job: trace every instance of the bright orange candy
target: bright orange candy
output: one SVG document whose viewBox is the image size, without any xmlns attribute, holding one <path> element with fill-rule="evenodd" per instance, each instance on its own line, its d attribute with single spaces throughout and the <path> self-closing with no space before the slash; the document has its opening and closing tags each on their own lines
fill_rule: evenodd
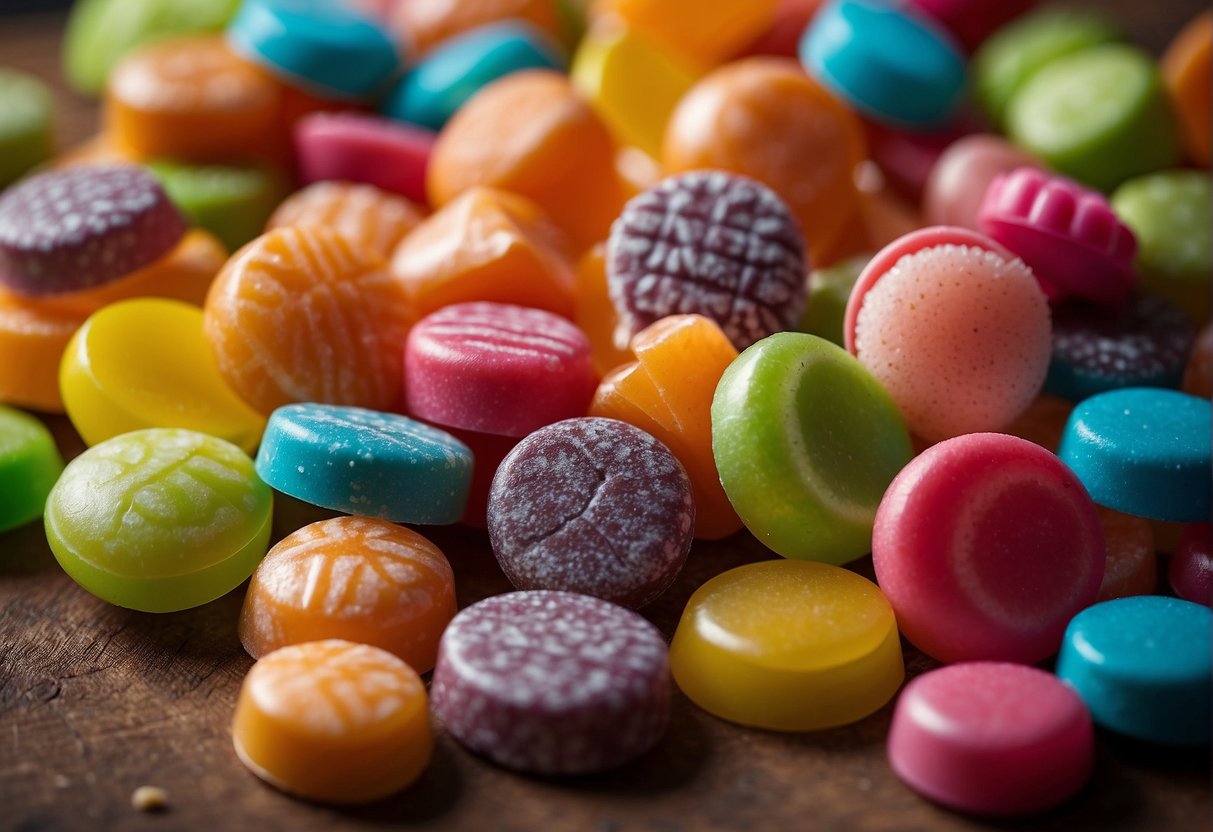
<svg viewBox="0 0 1213 832">
<path fill-rule="evenodd" d="M 1099 514 L 1105 540 L 1106 550 L 1105 572 L 1096 601 L 1103 601 L 1121 597 L 1155 594 L 1158 582 L 1155 541 L 1150 522 L 1143 518 L 1125 514 L 1099 506 Z"/>
<path fill-rule="evenodd" d="M 429 762 L 433 746 L 425 687 L 417 673 L 401 660 L 380 648 L 338 640 L 325 640 L 290 646 L 264 656 L 251 668 L 241 688 L 232 728 L 234 748 L 241 761 L 258 776 L 282 790 L 307 799 L 336 803 L 361 803 L 386 797 L 415 781 Z"/>
<path fill-rule="evenodd" d="M 713 65 L 735 54 L 766 31 L 774 21 L 779 0 L 643 0 L 610 0 L 605 5 L 629 24 L 679 54 L 707 65 Z"/>
<path fill-rule="evenodd" d="M 574 278 L 565 254 L 566 244 L 561 233 L 532 201 L 494 188 L 474 187 L 424 220 L 396 246 L 390 267 L 419 317 L 448 305 L 470 301 L 490 301 L 539 308 L 567 316 L 571 315 Z"/>
<path fill-rule="evenodd" d="M 645 430 L 666 444 L 687 470 L 696 502 L 696 538 L 717 539 L 736 532 L 742 525 L 723 490 L 712 453 L 711 426 L 711 403 L 720 378 L 739 353 L 715 323 L 700 315 L 674 315 L 659 320 L 634 336 L 630 346 L 638 361 L 616 368 L 601 382 L 590 407 L 590 415 L 619 419 Z"/>
<path fill-rule="evenodd" d="M 800 222 L 814 262 L 831 247 L 860 208 L 853 172 L 866 156 L 864 135 L 856 116 L 808 77 L 795 62 L 783 58 L 746 58 L 719 68 L 700 81 L 680 102 L 668 124 L 663 145 L 663 163 L 670 173 L 713 167 L 749 176 L 773 188 L 788 204 Z"/>
<path fill-rule="evenodd" d="M 253 574 L 241 613 L 239 631 L 241 642 L 252 657 L 258 658 L 284 646 L 334 637 L 377 646 L 396 655 L 421 674 L 433 669 L 440 635 L 456 612 L 454 575 L 443 553 L 423 535 L 390 522 L 369 518 L 345 516 L 313 523 L 293 533 L 274 546 Z"/>
<path fill-rule="evenodd" d="M 614 335 L 617 325 L 617 315 L 608 291 L 605 270 L 605 244 L 600 243 L 587 250 L 578 261 L 576 272 L 576 291 L 574 297 L 575 307 L 573 319 L 590 340 L 592 359 L 596 374 L 604 376 L 614 369 L 635 359 L 630 350 L 622 350 L 615 346 Z"/>
<path fill-rule="evenodd" d="M 562 35 L 560 22 L 555 9 L 555 0 L 408 0 L 396 4 L 390 20 L 392 28 L 406 45 L 410 56 L 415 60 L 443 41 L 474 28 L 491 23 L 511 19 L 527 23 L 558 40 Z"/>
<path fill-rule="evenodd" d="M 374 252 L 360 250 L 335 230 L 289 227 L 272 230 L 248 243 L 229 260 L 213 284 L 204 307 L 204 326 L 224 379 L 253 408 L 266 415 L 281 405 L 301 401 L 360 406 L 386 411 L 398 401 L 402 388 L 403 348 L 412 319 L 402 286 L 390 276 L 386 261 Z"/>
<path fill-rule="evenodd" d="M 445 126 L 433 149 L 427 172 L 427 191 L 431 204 L 442 207 L 473 186 L 486 185 L 517 193 L 534 201 L 563 229 L 578 252 L 606 238 L 627 197 L 615 167 L 615 148 L 608 129 L 562 73 L 544 70 L 530 70 L 513 73 L 483 88 L 465 104 Z"/>
<path fill-rule="evenodd" d="M 1211 53 L 1213 49 L 1213 12 L 1206 10 L 1187 25 L 1169 45 L 1161 61 L 1161 71 L 1181 127 L 1181 139 L 1186 152 L 1192 160 L 1203 167 L 1209 168 L 1211 156 L 1210 120 L 1211 102 Z"/>
<path fill-rule="evenodd" d="M 420 223 L 424 216 L 422 209 L 405 197 L 389 193 L 369 184 L 324 181 L 311 184 L 286 198 L 268 220 L 266 230 L 287 226 L 314 226 L 327 227 L 344 235 L 359 248 L 368 248 L 387 258 L 402 239 Z"/>
</svg>

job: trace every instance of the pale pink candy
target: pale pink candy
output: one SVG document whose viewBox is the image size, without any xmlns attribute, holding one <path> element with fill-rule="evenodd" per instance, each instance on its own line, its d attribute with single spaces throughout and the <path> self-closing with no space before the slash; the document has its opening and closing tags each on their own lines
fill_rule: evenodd
<svg viewBox="0 0 1213 832">
<path fill-rule="evenodd" d="M 979 134 L 961 138 L 949 145 L 938 158 L 927 179 L 922 195 L 923 215 L 926 222 L 933 225 L 952 225 L 978 230 L 977 216 L 989 185 L 999 174 L 1037 163 L 1029 154 L 997 136 L 986 134 Z"/>
</svg>

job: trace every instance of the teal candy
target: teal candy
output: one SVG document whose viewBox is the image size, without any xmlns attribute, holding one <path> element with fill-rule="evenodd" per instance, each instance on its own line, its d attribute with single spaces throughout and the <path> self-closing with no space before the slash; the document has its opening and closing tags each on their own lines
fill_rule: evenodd
<svg viewBox="0 0 1213 832">
<path fill-rule="evenodd" d="M 395 43 L 389 34 L 374 22 L 341 3 L 330 0 L 245 0 L 227 32 L 229 42 L 235 50 L 280 76 L 321 96 L 360 100 L 372 98 L 383 90 L 397 70 L 400 62 Z"/>
<path fill-rule="evenodd" d="M 472 450 L 449 434 L 403 416 L 359 408 L 319 404 L 294 404 L 281 407 L 271 415 L 255 463 L 256 471 L 272 488 L 309 503 L 346 513 L 408 523 L 439 524 L 454 523 L 462 516 L 470 487 L 473 461 Z"/>
<path fill-rule="evenodd" d="M 833 0 L 821 9 L 803 35 L 798 52 L 805 69 L 843 99 L 873 119 L 898 127 L 926 128 L 943 124 L 955 113 L 962 100 L 966 82 L 966 61 L 959 47 L 935 25 L 900 5 L 883 0 Z"/>
<path fill-rule="evenodd" d="M 1213 473 L 1210 443 L 1212 419 L 1210 401 L 1176 391 L 1157 388 L 1126 388 L 1096 395 L 1077 404 L 1065 427 L 1057 455 L 1072 468 L 1096 503 L 1122 512 L 1159 520 L 1179 522 L 1209 522 Z"/>
<path fill-rule="evenodd" d="M 1210 742 L 1211 687 L 1213 614 L 1208 607 L 1183 600 L 1157 596 L 1139 596 L 1098 603 L 1075 616 L 1066 630 L 1055 673 L 1073 687 L 1086 703 L 1097 725 L 1147 741 L 1177 745 L 1202 745 Z"/>
<path fill-rule="evenodd" d="M 439 131 L 458 108 L 484 86 L 510 73 L 525 69 L 564 69 L 559 49 L 536 29 L 525 24 L 508 21 L 483 26 L 447 41 L 431 52 L 394 86 L 380 108 L 385 115 Z"/>
</svg>

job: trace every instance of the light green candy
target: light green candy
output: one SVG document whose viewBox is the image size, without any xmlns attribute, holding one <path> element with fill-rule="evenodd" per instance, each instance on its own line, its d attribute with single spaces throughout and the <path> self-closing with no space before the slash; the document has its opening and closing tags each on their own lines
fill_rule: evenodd
<svg viewBox="0 0 1213 832">
<path fill-rule="evenodd" d="M 796 327 L 798 331 L 819 336 L 839 346 L 844 346 L 844 322 L 846 305 L 854 285 L 863 269 L 871 259 L 870 255 L 865 254 L 848 258 L 825 268 L 813 269 L 809 277 L 808 298 L 804 313 Z"/>
<path fill-rule="evenodd" d="M 888 485 L 913 455 L 909 434 L 898 409 L 880 383 L 848 352 L 820 337 L 786 331 L 763 339 L 745 350 L 723 373 L 711 407 L 713 452 L 724 491 L 747 528 L 768 547 L 787 558 L 843 564 L 870 552 L 874 515 Z"/>
<path fill-rule="evenodd" d="M 41 516 L 49 494 L 63 468 L 63 461 L 52 436 L 44 424 L 36 418 L 18 410 L 0 406 L 0 533 L 19 527 Z"/>
<path fill-rule="evenodd" d="M 90 448 L 68 465 L 46 501 L 45 526 L 50 548 L 65 571 L 85 589 L 112 604 L 148 612 L 168 612 L 194 607 L 224 595 L 249 577 L 266 552 L 271 528 L 272 491 L 255 473 L 252 460 L 236 446 L 215 437 L 182 429 L 148 429 L 120 435 Z"/>
<path fill-rule="evenodd" d="M 98 96 L 104 88 L 110 72 L 123 56 L 137 47 L 165 37 L 223 31 L 239 6 L 242 0 L 78 0 L 69 16 L 64 41 L 63 66 L 68 82 L 81 93 Z"/>
<path fill-rule="evenodd" d="M 10 69 L 0 68 L 0 188 L 7 186 L 35 166 L 49 159 L 54 154 L 53 130 L 53 99 L 49 88 L 34 77 Z"/>
<path fill-rule="evenodd" d="M 161 182 L 167 194 L 193 224 L 214 233 L 230 251 L 234 251 L 263 232 L 267 220 L 289 190 L 283 177 L 268 167 L 246 166 L 192 165 L 160 160 L 147 165 Z"/>
</svg>

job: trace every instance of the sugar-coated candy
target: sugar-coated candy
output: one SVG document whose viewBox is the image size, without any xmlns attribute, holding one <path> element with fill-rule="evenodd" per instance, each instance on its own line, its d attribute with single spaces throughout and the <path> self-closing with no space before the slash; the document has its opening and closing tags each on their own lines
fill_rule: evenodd
<svg viewBox="0 0 1213 832">
<path fill-rule="evenodd" d="M 334 639 L 288 646 L 262 657 L 243 680 L 232 726 L 235 753 L 255 775 L 285 792 L 310 800 L 347 804 L 368 802 L 386 797 L 413 783 L 426 768 L 434 747 L 425 687 L 417 672 L 391 653 L 369 645 Z"/>
<path fill-rule="evenodd" d="M 1198 523 L 1185 526 L 1174 550 L 1168 572 L 1168 581 L 1175 594 L 1181 598 L 1208 607 L 1213 601 L 1213 560 L 1210 523 Z"/>
<path fill-rule="evenodd" d="M 49 495 L 44 518 L 48 542 L 62 569 L 88 591 L 111 604 L 148 612 L 169 612 L 199 606 L 225 594 L 247 579 L 267 550 L 271 526 L 272 495 L 269 487 L 259 479 L 248 456 L 226 441 L 190 430 L 154 428 L 123 434 L 94 446 L 70 462 Z"/>
<path fill-rule="evenodd" d="M 638 757 L 659 741 L 668 723 L 670 695 L 668 652 L 662 633 L 637 614 L 603 600 L 567 592 L 531 591 L 492 596 L 460 611 L 442 637 L 431 692 L 434 713 L 454 738 L 470 749 L 507 768 L 540 774 L 564 775 L 590 773 L 612 768 Z"/>
<path fill-rule="evenodd" d="M 556 37 L 562 33 L 561 10 L 562 2 L 550 0 L 428 0 L 424 2 L 395 2 L 388 16 L 391 27 L 414 58 L 421 58 L 436 46 L 460 34 L 485 25 L 510 20 L 528 24 L 552 37 Z"/>
<path fill-rule="evenodd" d="M 610 295 L 620 319 L 615 344 L 621 346 L 642 329 L 669 314 L 698 313 L 714 320 L 739 350 L 771 334 L 793 327 L 803 310 L 806 294 L 804 240 L 788 207 L 775 192 L 755 180 L 722 171 L 694 171 L 669 178 L 627 202 L 612 228 L 607 246 L 607 278 Z"/>
<path fill-rule="evenodd" d="M 986 38 L 1031 8 L 1037 0 L 910 0 L 909 5 L 931 18 L 944 28 L 969 52 L 979 47 Z"/>
<path fill-rule="evenodd" d="M 42 516 L 48 495 L 63 469 L 63 461 L 51 433 L 42 422 L 27 413 L 0 405 L 0 533 L 16 528 Z"/>
<path fill-rule="evenodd" d="M 286 194 L 288 186 L 282 173 L 268 165 L 198 165 L 158 160 L 146 164 L 160 181 L 168 195 L 194 227 L 204 228 L 217 236 L 230 251 L 235 251 L 261 233 L 270 215 Z"/>
<path fill-rule="evenodd" d="M 1209 115 L 1211 108 L 1211 67 L 1213 51 L 1213 14 L 1206 8 L 1176 35 L 1161 58 L 1160 69 L 1179 123 L 1181 140 L 1189 160 L 1207 169 L 1210 164 L 1210 136 Z"/>
<path fill-rule="evenodd" d="M 677 576 L 691 547 L 696 507 L 684 468 L 664 444 L 638 428 L 613 419 L 581 418 L 562 421 L 537 430 L 522 440 L 499 465 L 490 493 L 487 514 L 490 542 L 501 568 L 516 588 L 566 591 L 590 595 L 632 608 L 642 607 L 660 595 Z"/>
<path fill-rule="evenodd" d="M 902 634 L 923 652 L 944 662 L 985 659 L 1033 663 L 1045 659 L 1059 648 L 1064 627 L 1072 616 L 1095 601 L 1105 569 L 1104 539 L 1096 507 L 1081 482 L 1056 456 L 1033 443 L 1005 434 L 975 433 L 939 442 L 915 458 L 893 481 L 880 504 L 873 531 L 872 552 L 877 581 L 893 606 Z"/>
<path fill-rule="evenodd" d="M 186 232 L 186 223 L 151 172 L 129 164 L 50 171 L 30 177 L 0 194 L 0 284 L 22 295 L 44 295 L 92 288 L 140 269 L 170 251 Z"/>
<path fill-rule="evenodd" d="M 366 183 L 386 191 L 399 194 L 417 203 L 426 204 L 426 173 L 435 140 L 434 132 L 419 126 L 406 124 L 375 115 L 350 112 L 318 112 L 301 118 L 294 127 L 294 144 L 300 181 L 304 184 L 328 180 L 337 180 Z"/>
<path fill-rule="evenodd" d="M 1159 520 L 1182 522 L 1206 522 L 1210 516 L 1213 475 L 1209 437 L 1213 426 L 1209 401 L 1177 391 L 1157 388 L 1125 388 L 1095 395 L 1079 403 L 1070 416 L 1057 454 L 1074 471 L 1097 503 L 1120 511 Z"/>
<path fill-rule="evenodd" d="M 1025 152 L 998 136 L 982 133 L 959 138 L 942 151 L 929 174 L 924 186 L 922 197 L 924 220 L 931 225 L 958 226 L 978 231 L 977 216 L 989 185 L 999 174 L 1035 164 L 1035 160 Z"/>
<path fill-rule="evenodd" d="M 1204 745 L 1210 742 L 1210 714 L 1213 709 L 1213 614 L 1207 606 L 1160 596 L 1145 596 L 1104 601 L 1079 613 L 1068 625 L 1056 669 L 1057 675 L 1084 699 L 1097 725 L 1138 739 L 1172 745 Z"/>
<path fill-rule="evenodd" d="M 344 235 L 358 247 L 372 250 L 387 258 L 391 256 L 397 244 L 423 220 L 423 213 L 420 207 L 406 198 L 366 184 L 329 181 L 319 181 L 305 187 L 280 202 L 266 223 L 266 230 L 287 226 L 318 226 L 327 227 Z"/>
<path fill-rule="evenodd" d="M 239 637 L 246 651 L 256 659 L 288 645 L 335 638 L 376 646 L 397 656 L 420 674 L 433 669 L 441 633 L 456 612 L 454 576 L 445 556 L 431 541 L 414 531 L 383 520 L 344 516 L 316 522 L 297 530 L 272 547 L 251 578 L 240 616 Z"/>
<path fill-rule="evenodd" d="M 281 406 L 271 415 L 255 461 L 258 474 L 272 487 L 308 503 L 343 512 L 399 522 L 435 524 L 455 523 L 463 513 L 471 478 L 473 460 L 469 448 L 445 432 L 403 416 L 356 407 L 303 403 Z"/>
<path fill-rule="evenodd" d="M 1119 512 L 1100 506 L 1099 515 L 1104 537 L 1106 554 L 1104 575 L 1096 600 L 1103 601 L 1119 597 L 1154 594 L 1158 586 L 1158 575 L 1155 538 L 1150 522 L 1143 518 Z"/>
<path fill-rule="evenodd" d="M 1002 662 L 965 662 L 927 672 L 909 683 L 898 699 L 888 737 L 888 756 L 894 772 L 910 787 L 933 800 L 959 810 L 984 815 L 1006 816 L 1030 814 L 1050 809 L 1076 793 L 1091 776 L 1094 756 L 1094 734 L 1091 717 L 1080 696 L 1050 673 L 1033 667 Z"/>
<path fill-rule="evenodd" d="M 856 722 L 883 707 L 895 694 L 905 675 L 897 625 L 887 600 L 872 582 L 846 569 L 819 563 L 788 561 L 768 561 L 734 568 L 707 581 L 689 598 L 670 647 L 671 670 L 678 685 L 691 700 L 715 716 L 741 724 L 782 731 L 818 730 Z"/>
<path fill-rule="evenodd" d="M 0 68 L 0 188 L 6 187 L 36 165 L 47 160 L 55 152 L 52 132 L 53 112 L 51 91 L 37 78 L 11 69 Z"/>
<path fill-rule="evenodd" d="M 870 551 L 873 517 L 887 486 L 912 456 L 909 434 L 894 402 L 870 372 L 844 350 L 820 338 L 802 333 L 777 333 L 745 350 L 723 373 L 712 404 L 712 446 L 721 482 L 737 514 L 760 541 L 785 557 L 842 564 Z"/>
</svg>

